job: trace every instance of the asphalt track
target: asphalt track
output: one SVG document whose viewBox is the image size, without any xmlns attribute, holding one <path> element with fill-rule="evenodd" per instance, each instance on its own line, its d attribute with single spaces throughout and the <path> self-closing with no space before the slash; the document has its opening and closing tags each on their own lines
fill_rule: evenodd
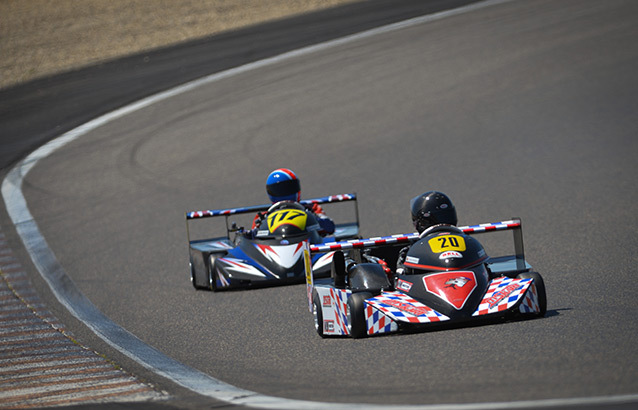
<svg viewBox="0 0 638 410">
<path fill-rule="evenodd" d="M 42 160 L 27 176 L 23 190 L 32 213 L 57 259 L 82 292 L 109 318 L 170 357 L 235 386 L 268 395 L 295 399 L 349 403 L 416 404 L 481 403 L 633 395 L 637 394 L 636 287 L 636 143 L 638 6 L 634 2 L 538 1 L 511 2 L 362 39 L 235 75 L 158 103 L 100 127 Z M 495 221 L 515 216 L 523 217 L 527 259 L 545 278 L 549 301 L 547 318 L 541 320 L 360 340 L 319 338 L 314 332 L 301 286 L 215 294 L 193 291 L 188 279 L 183 211 L 264 203 L 264 175 L 279 165 L 291 167 L 301 176 L 304 197 L 357 191 L 364 236 L 410 231 L 407 204 L 410 197 L 429 189 L 442 189 L 455 200 L 461 224 Z M 190 403 L 201 401 L 114 352 L 112 356 Z M 113 350 L 74 322 L 78 334 L 109 353 Z M 60 317 L 75 321 L 49 298 Z"/>
</svg>

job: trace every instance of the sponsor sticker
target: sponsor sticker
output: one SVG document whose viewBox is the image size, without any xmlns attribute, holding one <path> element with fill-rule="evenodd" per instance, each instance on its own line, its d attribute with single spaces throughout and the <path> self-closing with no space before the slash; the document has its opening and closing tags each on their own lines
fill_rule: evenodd
<svg viewBox="0 0 638 410">
<path fill-rule="evenodd" d="M 399 279 L 396 287 L 406 292 L 409 292 L 413 284 L 409 282 Z"/>
<path fill-rule="evenodd" d="M 416 264 L 420 263 L 419 262 L 419 258 L 414 257 L 410 256 L 407 256 L 406 258 L 406 262 Z"/>
<path fill-rule="evenodd" d="M 463 254 L 459 252 L 455 251 L 447 251 L 440 254 L 439 259 L 446 259 L 457 258 L 461 259 L 463 258 Z"/>
<path fill-rule="evenodd" d="M 489 304 L 489 308 L 493 308 L 498 304 L 505 298 L 515 291 L 521 288 L 523 286 L 515 282 L 515 284 L 511 284 L 507 286 L 503 289 L 497 292 L 492 296 L 485 301 L 485 302 Z"/>
<path fill-rule="evenodd" d="M 455 289 L 457 289 L 464 286 L 473 279 L 467 277 L 461 276 L 457 277 L 455 277 L 446 281 L 445 283 L 446 287 L 451 287 Z"/>
<path fill-rule="evenodd" d="M 335 331 L 334 322 L 333 320 L 324 320 L 324 332 L 328 333 L 332 333 Z"/>
<path fill-rule="evenodd" d="M 313 308 L 313 292 L 314 284 L 312 272 L 311 258 L 310 256 L 309 245 L 305 240 L 303 243 L 303 253 L 304 265 L 306 281 L 308 302 L 309 304 L 309 311 L 312 312 Z"/>
<path fill-rule="evenodd" d="M 435 295 L 451 305 L 458 310 L 462 309 L 472 293 L 477 286 L 477 282 L 474 272 L 470 271 L 451 271 L 432 274 L 424 276 L 423 279 L 426 291 Z"/>
<path fill-rule="evenodd" d="M 396 308 L 400 310 L 411 314 L 415 316 L 425 315 L 432 310 L 426 306 L 415 306 L 411 304 L 392 299 L 385 299 L 379 302 Z"/>
<path fill-rule="evenodd" d="M 324 295 L 323 298 L 323 306 L 328 307 L 332 306 L 331 305 L 331 299 L 329 295 Z"/>
</svg>

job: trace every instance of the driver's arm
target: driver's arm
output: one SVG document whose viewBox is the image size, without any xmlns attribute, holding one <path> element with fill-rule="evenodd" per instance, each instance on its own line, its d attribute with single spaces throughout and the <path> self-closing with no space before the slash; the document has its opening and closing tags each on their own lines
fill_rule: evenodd
<svg viewBox="0 0 638 410">
<path fill-rule="evenodd" d="M 405 268 L 404 264 L 407 253 L 411 246 L 407 246 L 402 248 L 399 252 L 398 258 L 396 264 L 396 272 L 397 274 L 401 274 L 405 273 Z"/>
<path fill-rule="evenodd" d="M 252 228 L 250 229 L 255 229 L 259 227 L 265 218 L 267 214 L 267 212 L 258 212 L 255 216 L 252 224 Z"/>
<path fill-rule="evenodd" d="M 333 221 L 324 213 L 323 209 L 320 205 L 316 203 L 312 203 L 311 205 L 307 205 L 306 208 L 314 214 L 316 215 L 318 222 L 320 226 L 320 233 L 323 237 L 323 235 L 331 234 L 335 232 L 335 225 Z"/>
</svg>

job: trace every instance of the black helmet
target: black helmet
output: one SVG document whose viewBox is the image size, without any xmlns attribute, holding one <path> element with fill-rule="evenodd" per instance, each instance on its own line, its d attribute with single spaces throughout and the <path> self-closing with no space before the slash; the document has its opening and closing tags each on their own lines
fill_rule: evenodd
<svg viewBox="0 0 638 410">
<path fill-rule="evenodd" d="M 457 225 L 457 217 L 455 208 L 448 196 L 443 193 L 436 191 L 430 191 L 413 198 L 410 202 L 412 220 L 416 229 L 420 233 L 431 226 L 439 224 Z"/>
</svg>

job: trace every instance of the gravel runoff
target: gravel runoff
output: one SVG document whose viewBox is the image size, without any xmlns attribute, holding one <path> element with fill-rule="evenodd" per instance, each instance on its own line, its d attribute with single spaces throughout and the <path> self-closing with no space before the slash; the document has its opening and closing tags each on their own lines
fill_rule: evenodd
<svg viewBox="0 0 638 410">
<path fill-rule="evenodd" d="M 93 64 L 123 56 L 207 36 L 257 23 L 354 2 L 358 0 L 124 0 L 0 0 L 0 88 L 4 88 L 37 78 Z"/>
</svg>

